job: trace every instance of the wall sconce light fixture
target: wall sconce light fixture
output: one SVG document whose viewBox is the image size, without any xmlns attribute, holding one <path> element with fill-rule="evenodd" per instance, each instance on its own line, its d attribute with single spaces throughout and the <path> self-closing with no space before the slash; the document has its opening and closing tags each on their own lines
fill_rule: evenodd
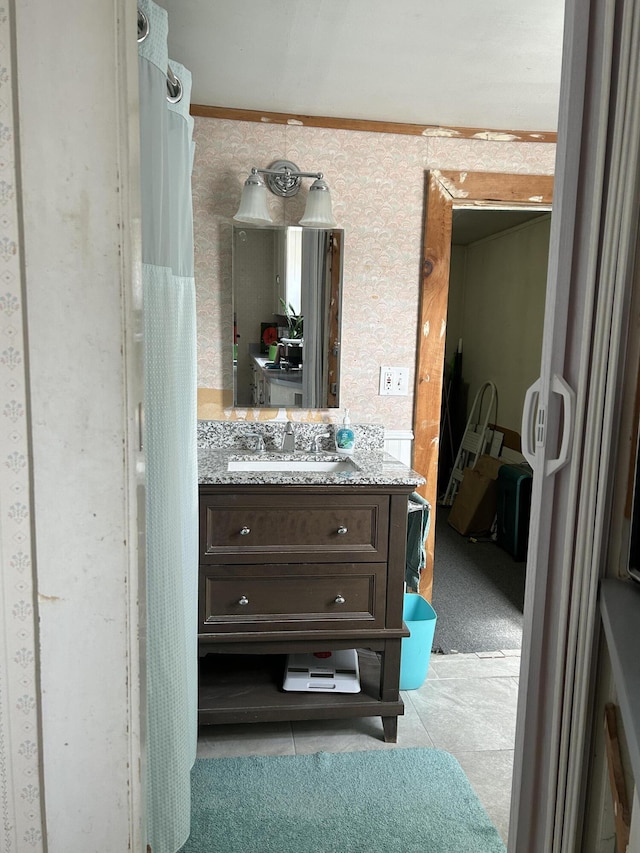
<svg viewBox="0 0 640 853">
<path fill-rule="evenodd" d="M 256 224 L 272 224 L 272 219 L 268 209 L 266 192 L 267 186 L 276 195 L 286 198 L 297 194 L 302 183 L 302 178 L 315 178 L 309 190 L 304 214 L 299 223 L 304 226 L 322 228 L 335 226 L 336 222 L 333 216 L 330 192 L 321 172 L 301 172 L 296 165 L 289 161 L 281 160 L 275 162 L 267 169 L 252 168 L 249 176 L 244 185 L 239 210 L 233 218 L 238 221 Z M 266 178 L 266 182 L 261 178 L 263 174 Z"/>
</svg>

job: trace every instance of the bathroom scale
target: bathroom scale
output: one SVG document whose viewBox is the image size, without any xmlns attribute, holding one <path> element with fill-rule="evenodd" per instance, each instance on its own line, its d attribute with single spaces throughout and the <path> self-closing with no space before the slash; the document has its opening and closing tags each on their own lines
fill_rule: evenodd
<svg viewBox="0 0 640 853">
<path fill-rule="evenodd" d="M 348 650 L 329 651 L 300 654 L 291 654 L 287 656 L 283 690 L 290 691 L 328 692 L 341 693 L 360 693 L 358 656 L 355 649 Z"/>
</svg>

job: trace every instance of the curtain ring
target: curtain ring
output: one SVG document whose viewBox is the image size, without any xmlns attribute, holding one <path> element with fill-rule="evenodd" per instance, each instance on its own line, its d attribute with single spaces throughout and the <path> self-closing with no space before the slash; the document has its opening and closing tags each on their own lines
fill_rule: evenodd
<svg viewBox="0 0 640 853">
<path fill-rule="evenodd" d="M 144 41 L 147 37 L 149 33 L 149 22 L 147 16 L 138 8 L 138 20 L 137 24 L 138 28 L 137 42 L 140 43 Z"/>
<path fill-rule="evenodd" d="M 182 99 L 183 91 L 182 85 L 178 77 L 173 72 L 169 65 L 167 68 L 167 101 L 173 104 L 177 103 Z"/>
</svg>

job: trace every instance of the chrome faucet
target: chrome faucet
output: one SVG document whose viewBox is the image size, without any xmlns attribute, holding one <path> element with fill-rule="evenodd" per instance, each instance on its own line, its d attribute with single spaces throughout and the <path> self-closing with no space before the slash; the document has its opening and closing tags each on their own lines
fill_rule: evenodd
<svg viewBox="0 0 640 853">
<path fill-rule="evenodd" d="M 326 438 L 330 438 L 331 434 L 328 432 L 314 436 L 314 453 L 320 453 L 322 449 L 321 446 L 322 439 Z"/>
<path fill-rule="evenodd" d="M 295 451 L 295 431 L 293 423 L 290 420 L 286 425 L 282 438 L 281 449 L 283 451 Z"/>
</svg>

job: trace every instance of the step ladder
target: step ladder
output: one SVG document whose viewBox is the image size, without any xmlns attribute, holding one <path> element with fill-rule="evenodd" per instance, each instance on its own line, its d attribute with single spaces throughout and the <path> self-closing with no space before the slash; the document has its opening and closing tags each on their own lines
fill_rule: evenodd
<svg viewBox="0 0 640 853">
<path fill-rule="evenodd" d="M 477 460 L 491 443 L 493 438 L 493 430 L 487 429 L 493 411 L 494 417 L 494 423 L 497 416 L 497 389 L 493 382 L 487 381 L 480 388 L 475 397 L 455 461 L 442 504 L 446 506 L 452 505 L 463 477 L 463 472 L 466 467 L 474 468 Z M 485 393 L 490 392 L 488 404 L 483 417 L 481 418 Z"/>
</svg>

